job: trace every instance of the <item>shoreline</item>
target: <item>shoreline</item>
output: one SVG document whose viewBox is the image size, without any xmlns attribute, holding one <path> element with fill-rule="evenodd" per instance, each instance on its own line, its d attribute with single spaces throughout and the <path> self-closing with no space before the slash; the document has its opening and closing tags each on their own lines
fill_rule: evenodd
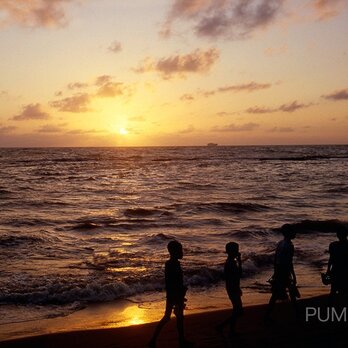
<svg viewBox="0 0 348 348">
<path fill-rule="evenodd" d="M 307 322 L 305 320 L 304 310 L 306 306 L 326 308 L 328 302 L 328 296 L 323 295 L 299 300 L 300 312 L 300 320 L 296 320 L 291 305 L 287 302 L 278 303 L 274 313 L 275 322 L 271 324 L 264 323 L 263 318 L 266 304 L 246 306 L 244 316 L 238 321 L 236 329 L 238 333 L 233 339 L 233 345 L 243 347 L 300 347 L 345 347 L 348 340 L 347 322 L 329 323 L 331 322 L 321 323 L 315 318 Z M 153 332 L 156 322 L 125 327 L 90 329 L 57 333 L 14 339 L 0 342 L 0 348 L 43 347 L 51 348 L 62 347 L 67 348 L 71 347 L 80 348 L 97 347 L 104 348 L 129 347 L 127 348 L 145 347 Z M 213 329 L 216 325 L 230 315 L 230 309 L 212 311 L 185 315 L 185 329 L 187 338 L 195 343 L 197 347 L 225 347 L 229 344 L 227 335 L 221 336 Z M 173 318 L 160 335 L 157 347 L 178 347 L 175 323 Z"/>
<path fill-rule="evenodd" d="M 48 334 L 57 334 L 72 331 L 110 329 L 129 327 L 133 325 L 146 324 L 157 322 L 163 315 L 165 303 L 165 294 L 161 292 L 136 296 L 131 299 L 108 302 L 89 304 L 83 308 L 64 316 L 37 319 L 15 323 L 9 323 L 0 325 L 0 342 Z M 185 316 L 201 314 L 217 311 L 230 310 L 231 304 L 226 294 L 225 287 L 220 285 L 209 289 L 190 289 L 188 296 L 188 304 L 185 312 Z M 267 304 L 270 297 L 270 293 L 256 293 L 250 289 L 245 289 L 242 299 L 245 308 Z M 305 288 L 300 288 L 302 298 L 309 298 L 322 295 L 327 294 L 327 288 Z M 28 310 L 27 317 L 32 313 Z"/>
</svg>

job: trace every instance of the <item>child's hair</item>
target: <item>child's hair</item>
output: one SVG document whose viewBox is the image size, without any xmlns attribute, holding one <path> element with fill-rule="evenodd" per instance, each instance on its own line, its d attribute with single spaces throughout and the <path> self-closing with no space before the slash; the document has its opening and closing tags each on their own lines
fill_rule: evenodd
<svg viewBox="0 0 348 348">
<path fill-rule="evenodd" d="M 171 254 L 175 254 L 178 250 L 182 249 L 182 244 L 179 242 L 175 240 L 171 241 L 170 241 L 167 246 L 168 252 Z"/>
<path fill-rule="evenodd" d="M 339 225 L 337 230 L 337 234 L 336 232 L 338 238 L 341 239 L 346 239 L 348 234 L 348 232 L 347 228 L 343 225 Z"/>
<path fill-rule="evenodd" d="M 290 224 L 286 224 L 281 227 L 281 231 L 284 237 L 287 238 L 295 238 L 296 234 L 296 232 Z"/>
<path fill-rule="evenodd" d="M 227 243 L 225 247 L 227 255 L 228 254 L 230 254 L 237 253 L 239 249 L 239 244 L 235 242 L 231 242 Z"/>
</svg>

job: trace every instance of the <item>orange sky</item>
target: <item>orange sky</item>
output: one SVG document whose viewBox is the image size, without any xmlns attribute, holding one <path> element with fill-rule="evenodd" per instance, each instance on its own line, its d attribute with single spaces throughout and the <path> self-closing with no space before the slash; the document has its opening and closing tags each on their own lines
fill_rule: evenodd
<svg viewBox="0 0 348 348">
<path fill-rule="evenodd" d="M 1 48 L 0 71 L 0 146 L 129 146 L 204 145 L 209 142 L 229 145 L 260 144 L 348 144 L 348 0 L 158 0 L 1 0 L 0 5 L 0 36 Z"/>
</svg>

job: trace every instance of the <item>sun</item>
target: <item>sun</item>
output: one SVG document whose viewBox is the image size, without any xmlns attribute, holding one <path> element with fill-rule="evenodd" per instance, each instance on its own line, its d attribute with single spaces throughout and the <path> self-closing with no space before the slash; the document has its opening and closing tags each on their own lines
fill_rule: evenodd
<svg viewBox="0 0 348 348">
<path fill-rule="evenodd" d="M 127 129 L 122 127 L 122 128 L 119 129 L 119 134 L 122 135 L 127 135 L 128 133 Z"/>
</svg>

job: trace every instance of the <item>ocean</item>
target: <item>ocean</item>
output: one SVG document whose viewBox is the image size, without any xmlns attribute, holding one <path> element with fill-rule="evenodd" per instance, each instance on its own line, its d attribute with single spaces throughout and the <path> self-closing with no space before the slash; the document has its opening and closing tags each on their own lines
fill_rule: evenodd
<svg viewBox="0 0 348 348">
<path fill-rule="evenodd" d="M 319 273 L 325 270 L 328 259 L 328 244 L 334 240 L 338 225 L 348 223 L 348 146 L 248 146 L 242 147 L 208 146 L 202 147 L 94 148 L 28 148 L 0 149 L 0 324 L 67 315 L 91 303 L 131 299 L 141 294 L 156 293 L 164 289 L 163 269 L 167 255 L 166 244 L 173 239 L 179 240 L 184 246 L 183 268 L 187 285 L 196 292 L 223 285 L 224 246 L 229 241 L 239 242 L 244 272 L 241 286 L 250 293 L 264 293 L 269 291 L 268 279 L 272 274 L 273 256 L 277 241 L 281 239 L 279 230 L 285 223 L 292 224 L 297 231 L 294 262 L 300 288 L 315 289 L 322 287 Z"/>
</svg>

